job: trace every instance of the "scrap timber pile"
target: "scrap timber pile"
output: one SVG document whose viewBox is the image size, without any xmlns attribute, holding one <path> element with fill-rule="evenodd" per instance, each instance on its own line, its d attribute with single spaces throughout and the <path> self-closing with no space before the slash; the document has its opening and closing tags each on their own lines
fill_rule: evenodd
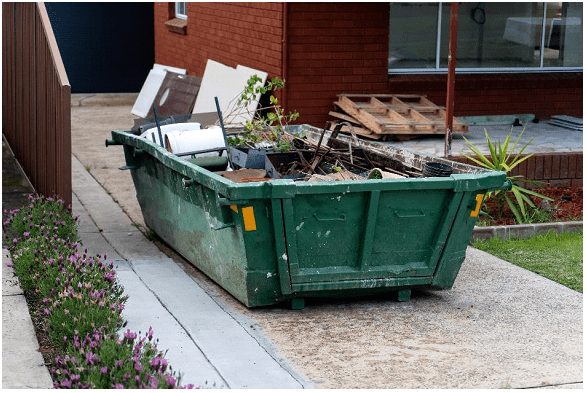
<svg viewBox="0 0 587 393">
<path fill-rule="evenodd" d="M 240 163 L 232 165 L 234 170 L 217 172 L 222 176 L 239 183 L 262 181 L 268 181 L 274 179 L 287 179 L 312 182 L 353 180 L 396 179 L 427 176 L 424 170 L 411 166 L 405 162 L 392 159 L 389 155 L 372 148 L 367 148 L 355 145 L 337 138 L 338 130 L 334 131 L 325 141 L 325 129 L 318 141 L 287 134 L 291 141 L 291 151 L 285 152 L 271 151 L 255 148 L 231 148 L 231 161 Z M 448 165 L 437 163 L 430 163 L 445 171 L 441 176 L 449 176 L 453 169 Z M 237 157 L 243 154 L 247 157 Z"/>
<path fill-rule="evenodd" d="M 420 95 L 370 94 L 339 94 L 338 100 L 334 102 L 335 110 L 328 113 L 333 118 L 347 122 L 341 130 L 343 132 L 377 140 L 392 138 L 398 140 L 412 139 L 421 135 L 444 134 L 445 128 L 446 112 L 444 108 L 436 105 L 425 97 Z M 467 132 L 468 126 L 453 118 L 453 132 L 460 133 Z"/>
</svg>

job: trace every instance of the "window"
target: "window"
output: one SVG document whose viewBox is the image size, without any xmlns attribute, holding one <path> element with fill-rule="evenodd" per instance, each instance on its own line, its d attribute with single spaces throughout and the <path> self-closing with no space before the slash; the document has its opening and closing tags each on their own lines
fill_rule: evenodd
<svg viewBox="0 0 587 393">
<path fill-rule="evenodd" d="M 175 2 L 175 17 L 181 19 L 187 19 L 187 9 L 186 2 Z"/>
<path fill-rule="evenodd" d="M 481 3 L 459 3 L 457 42 L 457 70 L 464 72 L 504 72 L 573 71 L 582 70 L 582 3 Z M 389 73 L 432 72 L 446 72 L 447 64 L 450 15 L 450 5 L 441 3 L 390 3 Z"/>
</svg>

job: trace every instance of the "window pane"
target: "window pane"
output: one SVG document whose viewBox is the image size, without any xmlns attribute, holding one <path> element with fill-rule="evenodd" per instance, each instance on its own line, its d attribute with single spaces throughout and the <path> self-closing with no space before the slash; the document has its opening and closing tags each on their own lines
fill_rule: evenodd
<svg viewBox="0 0 587 393">
<path fill-rule="evenodd" d="M 457 57 L 457 67 L 465 68 L 522 67 L 540 67 L 540 52 L 543 10 L 543 3 L 459 3 L 458 22 Z M 449 30 L 450 22 L 450 4 L 445 4 L 442 8 L 442 27 L 440 57 L 440 67 L 447 67 Z"/>
<path fill-rule="evenodd" d="M 547 12 L 545 36 L 544 63 L 544 67 L 582 67 L 582 46 L 583 42 L 582 31 L 582 3 L 577 2 L 575 3 L 547 3 Z"/>
<path fill-rule="evenodd" d="M 390 3 L 390 10 L 389 66 L 390 69 L 411 68 L 435 68 L 436 64 L 436 44 L 438 11 L 439 3 Z"/>
</svg>

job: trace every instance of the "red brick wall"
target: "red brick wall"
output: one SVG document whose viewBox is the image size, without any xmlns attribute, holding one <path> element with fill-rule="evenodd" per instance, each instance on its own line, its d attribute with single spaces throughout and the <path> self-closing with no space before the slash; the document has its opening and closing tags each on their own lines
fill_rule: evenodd
<svg viewBox="0 0 587 393">
<path fill-rule="evenodd" d="M 272 76 L 281 76 L 282 62 L 281 51 L 283 5 L 278 3 L 187 3 L 187 30 L 185 35 L 172 32 L 166 27 L 165 22 L 174 16 L 170 14 L 169 3 L 155 3 L 154 8 L 155 38 L 155 59 L 157 63 L 186 68 L 189 74 L 202 76 L 204 71 L 207 59 L 212 59 L 233 67 L 239 64 L 265 71 Z"/>
<path fill-rule="evenodd" d="M 377 93 L 387 90 L 387 68 L 389 3 L 289 3 L 287 10 L 287 44 L 286 105 L 289 110 L 297 110 L 300 114 L 300 122 L 323 126 L 336 95 L 343 92 L 368 93 Z"/>
<path fill-rule="evenodd" d="M 582 117 L 582 73 L 534 73 L 530 74 L 457 74 L 455 89 L 455 115 L 460 116 L 509 114 L 522 113 L 534 113 L 540 119 L 544 119 L 556 114 L 566 114 Z M 446 75 L 391 75 L 389 79 L 389 85 L 388 89 L 390 93 L 408 93 L 425 94 L 438 105 L 445 105 L 446 97 Z"/>
</svg>

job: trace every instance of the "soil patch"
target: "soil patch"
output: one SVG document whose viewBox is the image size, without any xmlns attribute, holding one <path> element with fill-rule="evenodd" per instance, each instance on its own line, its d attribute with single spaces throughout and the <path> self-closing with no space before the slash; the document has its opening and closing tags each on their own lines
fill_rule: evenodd
<svg viewBox="0 0 587 393">
<path fill-rule="evenodd" d="M 532 223 L 547 222 L 576 221 L 582 220 L 583 212 L 583 191 L 582 187 L 546 187 L 535 190 L 538 192 L 553 199 L 551 202 L 543 201 L 536 197 L 530 197 L 539 209 L 533 216 Z M 517 224 L 511 211 L 507 208 L 502 211 L 500 216 L 498 207 L 495 202 L 490 200 L 486 204 L 484 210 L 488 215 L 483 215 L 480 219 L 478 225 L 484 226 L 495 225 L 510 225 Z"/>
</svg>

